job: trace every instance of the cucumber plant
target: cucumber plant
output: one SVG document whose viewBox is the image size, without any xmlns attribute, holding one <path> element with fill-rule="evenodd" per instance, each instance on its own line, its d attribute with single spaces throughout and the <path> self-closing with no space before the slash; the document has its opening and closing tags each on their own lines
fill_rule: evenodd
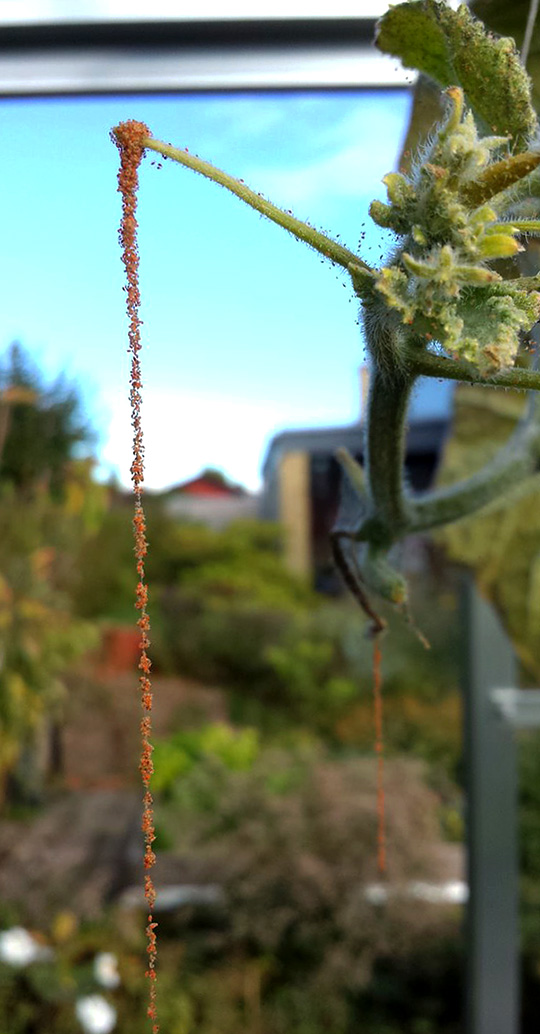
<svg viewBox="0 0 540 1034">
<path fill-rule="evenodd" d="M 407 581 L 387 558 L 393 545 L 411 533 L 425 532 L 474 512 L 501 495 L 507 496 L 524 478 L 540 468 L 540 417 L 536 395 L 510 441 L 484 469 L 459 484 L 415 496 L 403 481 L 404 433 L 411 390 L 419 376 L 539 391 L 540 373 L 524 365 L 519 343 L 540 317 L 540 275 L 522 277 L 516 265 L 514 277 L 506 278 L 497 270 L 498 259 L 515 260 L 529 235 L 540 234 L 540 148 L 537 117 L 532 105 L 530 82 L 513 41 L 492 37 L 464 6 L 454 11 L 439 0 L 421 0 L 392 7 L 377 25 L 376 45 L 439 82 L 444 91 L 446 113 L 408 172 L 390 172 L 384 179 L 389 201 L 372 201 L 370 215 L 377 225 L 392 230 L 396 241 L 384 266 L 375 269 L 346 247 L 263 198 L 243 183 L 191 153 L 155 139 L 143 123 L 126 122 L 112 130 L 120 151 L 136 153 L 138 162 L 149 149 L 221 185 L 347 272 L 360 305 L 371 368 L 363 468 L 343 449 L 338 455 L 358 501 L 355 527 L 337 525 L 332 536 L 335 561 L 370 620 L 371 631 L 377 635 L 385 626 L 373 598 L 383 597 L 407 613 Z"/>
<path fill-rule="evenodd" d="M 406 536 L 452 523 L 511 493 L 540 468 L 540 374 L 521 346 L 540 317 L 540 275 L 520 276 L 517 259 L 529 235 L 540 235 L 540 143 L 538 122 L 531 100 L 531 83 L 512 39 L 492 37 L 463 5 L 455 12 L 440 0 L 417 0 L 392 7 L 377 25 L 376 46 L 439 83 L 447 109 L 408 171 L 390 172 L 384 177 L 388 202 L 373 201 L 369 212 L 376 225 L 392 231 L 395 241 L 385 264 L 377 269 L 332 238 L 276 206 L 238 180 L 189 152 L 153 138 L 146 124 L 133 121 L 121 123 L 111 133 L 122 157 L 118 184 L 124 200 L 120 238 L 127 275 L 127 301 L 132 359 L 131 394 L 134 440 L 135 538 L 138 578 L 137 603 L 140 613 L 144 805 L 145 867 L 153 866 L 153 815 L 149 785 L 152 769 L 150 740 L 152 697 L 149 677 L 147 595 L 144 579 L 145 534 L 142 504 L 143 450 L 140 416 L 141 391 L 138 264 L 136 221 L 137 169 L 145 151 L 153 151 L 225 187 L 239 199 L 345 270 L 359 300 L 371 368 L 363 467 L 343 449 L 337 454 L 355 497 L 355 520 L 339 520 L 332 533 L 333 558 L 369 621 L 368 629 L 375 638 L 374 671 L 378 755 L 379 869 L 384 871 L 384 831 L 379 637 L 386 624 L 377 611 L 377 598 L 384 598 L 408 616 L 407 580 L 388 557 L 394 544 Z M 530 391 L 528 408 L 509 440 L 480 471 L 452 485 L 416 495 L 410 491 L 404 479 L 405 428 L 411 391 L 420 376 Z M 147 872 L 149 974 L 152 982 L 149 1014 L 156 1033 L 154 889 Z"/>
</svg>

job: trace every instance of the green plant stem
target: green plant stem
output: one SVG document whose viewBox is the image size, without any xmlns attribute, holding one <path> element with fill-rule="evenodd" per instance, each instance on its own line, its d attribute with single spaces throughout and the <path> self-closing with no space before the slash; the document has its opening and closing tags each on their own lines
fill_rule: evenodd
<svg viewBox="0 0 540 1034">
<path fill-rule="evenodd" d="M 369 398 L 366 443 L 366 471 L 372 503 L 375 511 L 373 515 L 382 527 L 387 527 L 390 540 L 399 536 L 407 523 L 406 503 L 403 488 L 403 470 L 405 454 L 405 421 L 410 394 L 414 381 L 414 375 L 401 375 L 396 378 L 390 377 L 375 367 L 373 374 Z"/>
<path fill-rule="evenodd" d="M 482 386 L 505 387 L 526 390 L 540 391 L 540 372 L 528 369 L 514 368 L 489 375 L 482 375 L 464 360 L 455 360 L 436 355 L 428 350 L 420 353 L 409 353 L 410 369 L 417 375 L 461 381 Z"/>
<path fill-rule="evenodd" d="M 405 422 L 409 398 L 415 377 L 412 373 L 406 377 L 390 377 L 375 367 L 369 401 L 366 441 L 366 472 L 371 504 L 370 513 L 362 523 L 356 537 L 378 547 L 388 548 L 394 541 L 407 535 L 422 532 L 462 518 L 494 501 L 540 470 L 540 397 L 531 397 L 528 413 L 518 426 L 508 443 L 477 473 L 456 485 L 431 492 L 420 498 L 408 497 L 403 484 L 405 441 Z M 540 388 L 540 375 L 534 371 L 512 370 L 520 378 L 510 386 L 529 387 L 531 378 L 536 379 L 535 387 Z M 441 376 L 440 366 L 444 363 L 444 370 L 461 364 L 425 353 L 435 364 L 427 363 L 431 376 L 434 365 Z M 420 357 L 414 364 L 417 372 L 425 372 Z M 474 383 L 486 383 L 485 379 L 474 376 L 469 379 Z M 498 374 L 494 382 L 500 384 L 505 374 Z M 529 375 L 525 384 L 522 378 L 523 374 Z"/>
<path fill-rule="evenodd" d="M 507 444 L 500 449 L 493 459 L 474 475 L 452 486 L 431 492 L 423 498 L 412 500 L 409 509 L 408 533 L 422 532 L 465 517 L 512 491 L 518 484 L 539 471 L 540 467 L 540 423 L 538 419 L 538 398 L 535 398 L 528 415 L 519 425 Z"/>
<path fill-rule="evenodd" d="M 363 262 L 359 257 L 337 242 L 276 206 L 252 190 L 243 183 L 195 155 L 152 138 L 145 138 L 144 143 L 145 148 L 152 150 L 187 167 L 224 187 L 261 214 L 290 232 L 296 238 L 305 242 L 325 257 L 349 271 L 351 264 L 367 272 L 372 272 L 369 266 Z"/>
<path fill-rule="evenodd" d="M 510 440 L 482 470 L 457 485 L 431 492 L 420 498 L 409 497 L 404 487 L 405 425 L 410 393 L 416 378 L 421 375 L 467 382 L 472 384 L 540 391 L 540 372 L 517 368 L 483 376 L 469 363 L 440 356 L 424 349 L 409 348 L 404 368 L 402 349 L 400 366 L 395 365 L 396 348 L 384 349 L 383 364 L 379 366 L 377 349 L 371 349 L 374 363 L 368 408 L 365 459 L 366 489 L 351 457 L 349 475 L 368 508 L 360 527 L 353 537 L 366 543 L 360 576 L 381 595 L 398 603 L 407 599 L 404 583 L 386 562 L 386 553 L 392 543 L 408 534 L 427 530 L 460 518 L 488 504 L 540 469 L 540 438 L 539 399 L 532 401 L 529 415 L 518 427 Z M 373 274 L 372 270 L 348 249 L 265 199 L 238 180 L 194 155 L 149 137 L 144 140 L 144 147 L 171 159 L 221 185 L 257 211 L 350 273 Z M 528 289 L 537 289 L 537 278 L 529 278 Z M 374 618 L 367 597 L 361 605 Z M 334 536 L 336 547 L 342 548 L 339 529 Z M 540 173 L 536 170 L 528 179 L 535 185 Z M 508 192 L 503 192 L 496 200 L 508 203 Z M 377 619 L 377 632 L 383 626 Z"/>
</svg>

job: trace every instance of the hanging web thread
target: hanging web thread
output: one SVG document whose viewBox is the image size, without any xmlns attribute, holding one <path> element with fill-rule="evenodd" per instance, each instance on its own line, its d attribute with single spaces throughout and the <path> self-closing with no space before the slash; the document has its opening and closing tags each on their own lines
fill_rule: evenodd
<svg viewBox="0 0 540 1034">
<path fill-rule="evenodd" d="M 125 286 L 129 326 L 128 335 L 131 358 L 130 388 L 131 419 L 133 430 L 133 457 L 131 472 L 135 501 L 133 525 L 137 576 L 136 604 L 139 614 L 137 624 L 140 631 L 140 683 L 142 712 L 141 729 L 142 744 L 140 768 L 144 788 L 142 826 L 144 838 L 144 888 L 148 911 L 146 932 L 147 942 L 148 968 L 146 974 L 150 982 L 148 1016 L 152 1023 L 152 1034 L 158 1034 L 156 999 L 156 970 L 157 946 L 153 913 L 156 896 L 151 873 L 155 860 L 152 844 L 155 839 L 153 805 L 150 783 L 153 771 L 151 738 L 153 697 L 150 676 L 151 662 L 148 655 L 150 622 L 147 610 L 148 600 L 144 563 L 147 552 L 146 525 L 142 499 L 144 475 L 144 447 L 141 420 L 142 385 L 140 355 L 141 346 L 139 309 L 140 304 L 136 209 L 137 205 L 138 168 L 144 152 L 143 140 L 151 135 L 148 127 L 141 122 L 127 121 L 114 128 L 113 138 L 120 151 L 120 169 L 118 175 L 118 189 L 122 196 L 122 216 L 119 235 L 127 281 Z"/>
<path fill-rule="evenodd" d="M 383 730 L 383 713 L 382 690 L 381 659 L 380 637 L 376 636 L 374 641 L 373 654 L 373 684 L 374 704 L 375 748 L 377 756 L 377 867 L 380 875 L 384 875 L 386 871 L 386 839 L 385 806 L 384 775 Z"/>
</svg>

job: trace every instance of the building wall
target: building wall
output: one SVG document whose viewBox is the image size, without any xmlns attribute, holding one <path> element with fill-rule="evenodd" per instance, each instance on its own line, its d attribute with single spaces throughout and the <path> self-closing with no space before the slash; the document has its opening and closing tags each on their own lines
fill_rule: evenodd
<svg viewBox="0 0 540 1034">
<path fill-rule="evenodd" d="M 279 513 L 278 518 L 284 530 L 284 559 L 290 571 L 310 579 L 312 575 L 310 460 L 309 452 L 297 450 L 286 453 L 282 456 L 278 474 L 279 484 Z"/>
<path fill-rule="evenodd" d="M 253 519 L 259 517 L 260 500 L 258 495 L 252 494 L 239 496 L 217 497 L 196 496 L 187 494 L 179 494 L 170 498 L 166 504 L 166 513 L 173 518 L 202 523 L 210 527 L 217 529 L 223 528 L 233 521 L 243 519 Z"/>
</svg>

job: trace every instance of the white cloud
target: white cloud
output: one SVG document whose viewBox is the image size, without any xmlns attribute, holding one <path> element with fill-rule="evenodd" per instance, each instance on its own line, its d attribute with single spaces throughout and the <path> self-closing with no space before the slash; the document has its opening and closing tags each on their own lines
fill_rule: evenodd
<svg viewBox="0 0 540 1034">
<path fill-rule="evenodd" d="M 220 468 L 230 477 L 252 490 L 260 488 L 260 470 L 269 439 L 282 428 L 337 423 L 335 413 L 315 403 L 302 411 L 296 406 L 293 413 L 289 404 L 221 395 L 214 393 L 187 393 L 146 388 L 144 394 L 142 418 L 145 444 L 145 484 L 148 489 L 158 490 L 190 478 L 208 466 Z M 101 460 L 106 472 L 112 468 L 117 472 L 122 484 L 129 485 L 132 438 L 128 403 L 110 398 L 106 400 L 111 416 L 107 443 L 101 451 Z"/>
<path fill-rule="evenodd" d="M 319 158 L 293 167 L 278 169 L 259 166 L 246 170 L 246 180 L 262 184 L 264 191 L 280 204 L 299 204 L 321 198 L 329 199 L 361 197 L 365 185 L 380 181 L 385 174 L 395 167 L 399 149 L 399 140 L 404 131 L 403 109 L 399 105 L 393 113 L 390 108 L 385 109 L 383 126 L 376 126 L 377 116 L 380 124 L 380 111 L 371 111 L 367 106 L 332 126 L 323 126 L 315 142 L 322 152 Z"/>
<path fill-rule="evenodd" d="M 282 103 L 276 103 L 275 97 L 267 98 L 259 96 L 251 97 L 232 97 L 225 95 L 209 101 L 204 108 L 202 122 L 204 131 L 208 136 L 208 149 L 223 145 L 233 149 L 239 140 L 243 141 L 247 138 L 260 138 L 283 123 L 285 128 L 287 120 L 286 109 Z M 203 134 L 200 146 L 205 146 L 205 139 Z"/>
<path fill-rule="evenodd" d="M 256 170 L 248 173 L 250 180 L 263 184 L 264 191 L 279 203 L 297 205 L 320 198 L 335 199 L 339 197 L 359 197 L 362 192 L 362 171 L 366 162 L 366 149 L 364 144 L 352 144 L 336 153 L 304 166 L 280 170 Z M 383 175 L 391 169 L 393 163 L 386 160 L 385 155 L 376 163 L 381 168 L 375 172 L 373 162 L 370 163 L 370 182 L 374 178 L 381 179 Z"/>
<path fill-rule="evenodd" d="M 160 489 L 191 477 L 207 466 L 218 467 L 250 489 L 257 489 L 260 483 L 259 472 L 267 434 L 286 417 L 280 406 L 211 394 L 184 394 L 178 391 L 156 391 L 145 389 L 142 415 L 145 444 L 145 485 L 151 489 Z M 128 405 L 116 400 L 110 407 L 113 414 L 110 424 L 108 441 L 102 452 L 103 463 L 117 469 L 122 483 L 128 484 L 131 461 L 131 431 Z"/>
</svg>

